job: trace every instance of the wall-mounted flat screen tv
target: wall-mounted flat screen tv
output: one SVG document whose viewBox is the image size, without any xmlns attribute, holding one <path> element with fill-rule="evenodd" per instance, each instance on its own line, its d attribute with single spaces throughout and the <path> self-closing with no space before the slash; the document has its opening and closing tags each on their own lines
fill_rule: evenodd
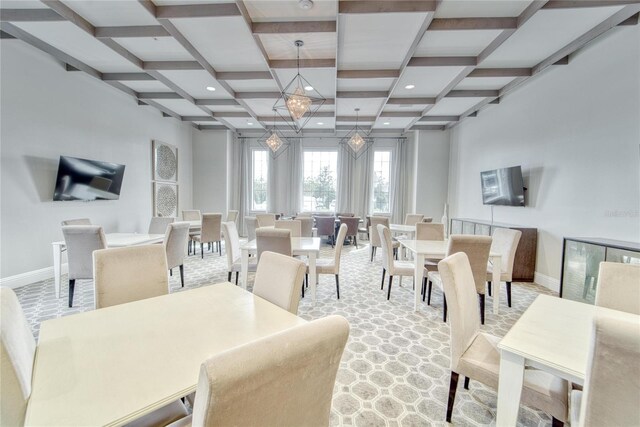
<svg viewBox="0 0 640 427">
<path fill-rule="evenodd" d="M 525 206 L 524 193 L 524 184 L 520 165 L 513 167 L 505 168 L 481 172 L 481 182 L 482 188 L 483 204 L 488 205 L 517 206 Z"/>
<path fill-rule="evenodd" d="M 124 174 L 125 166 L 120 164 L 64 156 L 60 157 L 55 189 L 53 197 L 53 201 L 82 201 L 105 200 L 115 200 L 119 199 Z"/>
</svg>

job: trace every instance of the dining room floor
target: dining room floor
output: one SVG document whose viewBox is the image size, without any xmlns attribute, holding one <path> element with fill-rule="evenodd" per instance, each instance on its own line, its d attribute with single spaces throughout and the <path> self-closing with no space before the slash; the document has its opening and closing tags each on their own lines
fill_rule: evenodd
<svg viewBox="0 0 640 427">
<path fill-rule="evenodd" d="M 431 306 L 421 305 L 419 312 L 413 312 L 412 278 L 404 278 L 402 287 L 394 280 L 390 300 L 386 301 L 386 290 L 380 291 L 381 268 L 380 253 L 372 264 L 369 259 L 369 247 L 365 240 L 359 247 L 345 246 L 342 254 L 340 278 L 340 300 L 336 299 L 334 276 L 321 276 L 315 306 L 308 296 L 301 301 L 298 314 L 305 319 L 311 320 L 334 314 L 346 317 L 351 327 L 349 340 L 342 359 L 334 390 L 331 425 L 360 426 L 410 426 L 447 425 L 444 421 L 449 380 L 449 325 L 442 322 L 442 294 L 434 287 Z M 36 338 L 42 321 L 93 309 L 93 287 L 90 280 L 77 281 L 73 308 L 67 308 L 67 281 L 63 275 L 60 299 L 55 299 L 53 278 L 15 289 Z M 495 426 L 496 392 L 472 380 L 469 391 L 464 390 L 460 380 L 452 421 L 455 426 Z M 496 317 L 491 311 L 493 300 L 487 296 L 487 315 L 483 331 L 502 337 L 539 293 L 555 294 L 542 286 L 528 283 L 513 283 L 513 308 L 507 308 L 504 284 L 501 288 L 501 312 Z M 226 257 L 206 251 L 203 260 L 200 255 L 187 257 L 185 264 L 185 290 L 227 281 Z M 518 426 L 548 426 L 552 422 L 545 413 L 521 406 Z M 178 269 L 170 279 L 171 292 L 181 291 Z M 330 257 L 334 253 L 330 246 L 323 244 L 320 257 Z M 253 283 L 250 275 L 249 290 Z"/>
</svg>

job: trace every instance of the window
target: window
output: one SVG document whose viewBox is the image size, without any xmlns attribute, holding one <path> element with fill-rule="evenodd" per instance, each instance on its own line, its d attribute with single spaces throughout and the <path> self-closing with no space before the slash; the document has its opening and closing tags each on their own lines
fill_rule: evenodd
<svg viewBox="0 0 640 427">
<path fill-rule="evenodd" d="M 266 150 L 252 150 L 252 196 L 251 211 L 267 211 L 267 196 L 268 174 L 268 154 Z"/>
<path fill-rule="evenodd" d="M 318 212 L 331 212 L 335 211 L 336 196 L 337 188 L 337 162 L 338 155 L 337 151 L 305 151 L 304 155 L 303 174 L 304 178 L 303 189 L 303 211 Z"/>
<path fill-rule="evenodd" d="M 390 213 L 390 183 L 391 161 L 391 151 L 375 151 L 374 155 L 373 178 L 373 213 Z"/>
</svg>

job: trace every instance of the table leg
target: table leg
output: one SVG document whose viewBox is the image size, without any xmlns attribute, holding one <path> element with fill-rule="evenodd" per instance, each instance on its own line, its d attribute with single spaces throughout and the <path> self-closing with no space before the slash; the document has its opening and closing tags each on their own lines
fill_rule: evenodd
<svg viewBox="0 0 640 427">
<path fill-rule="evenodd" d="M 55 292 L 56 298 L 60 298 L 61 269 L 61 254 L 62 250 L 60 245 L 53 245 L 53 256 L 54 278 Z"/>
<path fill-rule="evenodd" d="M 425 258 L 424 254 L 414 254 L 415 264 L 414 278 L 415 282 L 414 291 L 414 311 L 418 311 L 419 303 L 420 305 L 421 296 L 420 292 L 421 292 L 423 277 Z"/>
<path fill-rule="evenodd" d="M 309 282 L 309 285 L 311 289 L 311 294 L 312 304 L 316 305 L 315 304 L 316 298 L 317 272 L 316 274 L 316 260 L 317 254 L 312 251 L 308 253 L 309 270 L 309 274 L 308 278 Z"/>
<path fill-rule="evenodd" d="M 496 426 L 500 427 L 504 426 L 509 427 L 515 426 L 517 421 L 521 395 L 525 366 L 523 357 L 504 350 L 502 350 L 501 355 L 499 381 L 498 393 Z"/>
<path fill-rule="evenodd" d="M 249 256 L 249 251 L 245 249 L 242 249 L 241 260 L 241 261 L 240 284 L 242 288 L 246 290 L 247 288 L 247 283 Z"/>
<path fill-rule="evenodd" d="M 492 258 L 492 276 L 493 298 L 493 314 L 499 314 L 500 298 L 501 284 L 500 280 L 501 276 L 501 263 L 502 259 L 501 256 Z"/>
</svg>

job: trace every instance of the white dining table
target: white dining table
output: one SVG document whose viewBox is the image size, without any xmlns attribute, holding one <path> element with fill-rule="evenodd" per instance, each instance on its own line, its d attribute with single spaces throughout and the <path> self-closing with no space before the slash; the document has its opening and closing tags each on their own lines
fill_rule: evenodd
<svg viewBox="0 0 640 427">
<path fill-rule="evenodd" d="M 525 368 L 527 366 L 546 371 L 575 384 L 584 385 L 590 351 L 592 330 L 595 317 L 602 314 L 635 322 L 640 330 L 640 316 L 632 314 L 547 295 L 539 295 L 508 332 L 498 345 L 501 355 L 498 394 L 496 426 L 514 427 L 517 421 Z"/>
<path fill-rule="evenodd" d="M 415 280 L 414 293 L 414 310 L 418 312 L 421 294 L 420 294 L 424 273 L 424 265 L 426 259 L 435 259 L 440 260 L 445 258 L 447 254 L 448 240 L 437 241 L 435 240 L 418 240 L 402 239 L 397 241 L 414 255 L 414 276 Z M 499 314 L 500 286 L 500 276 L 502 261 L 502 257 L 499 252 L 491 251 L 489 256 L 489 260 L 492 264 L 492 280 L 494 292 L 493 293 L 493 314 Z"/>
<path fill-rule="evenodd" d="M 123 247 L 157 243 L 162 242 L 164 238 L 164 234 L 150 234 L 128 233 L 107 233 L 105 235 L 107 243 L 107 247 Z M 66 249 L 65 241 L 60 241 L 52 242 L 54 271 L 54 282 L 56 299 L 60 297 L 61 270 L 62 258 L 62 254 Z"/>
<path fill-rule="evenodd" d="M 25 426 L 121 426 L 195 391 L 201 365 L 205 360 L 230 349 L 306 323 L 306 321 L 257 296 L 229 283 L 217 284 L 45 321 L 41 324 L 33 371 L 32 388 L 26 413 Z"/>
<path fill-rule="evenodd" d="M 405 238 L 414 239 L 416 231 L 416 226 L 400 224 L 390 224 L 389 229 L 392 234 L 398 234 L 405 235 Z M 402 260 L 406 259 L 406 255 L 405 250 L 401 250 L 399 255 Z M 400 240 L 402 239 L 397 239 Z"/>
<path fill-rule="evenodd" d="M 321 238 L 315 237 L 302 237 L 298 238 L 292 237 L 291 239 L 293 255 L 302 255 L 308 258 L 309 271 L 308 280 L 311 293 L 311 298 L 314 303 L 316 299 L 316 285 L 317 281 L 316 264 L 316 260 L 319 255 L 321 242 Z M 241 261 L 240 284 L 244 290 L 247 288 L 247 282 L 249 259 L 250 254 L 257 255 L 257 241 L 254 239 L 241 246 Z"/>
</svg>

